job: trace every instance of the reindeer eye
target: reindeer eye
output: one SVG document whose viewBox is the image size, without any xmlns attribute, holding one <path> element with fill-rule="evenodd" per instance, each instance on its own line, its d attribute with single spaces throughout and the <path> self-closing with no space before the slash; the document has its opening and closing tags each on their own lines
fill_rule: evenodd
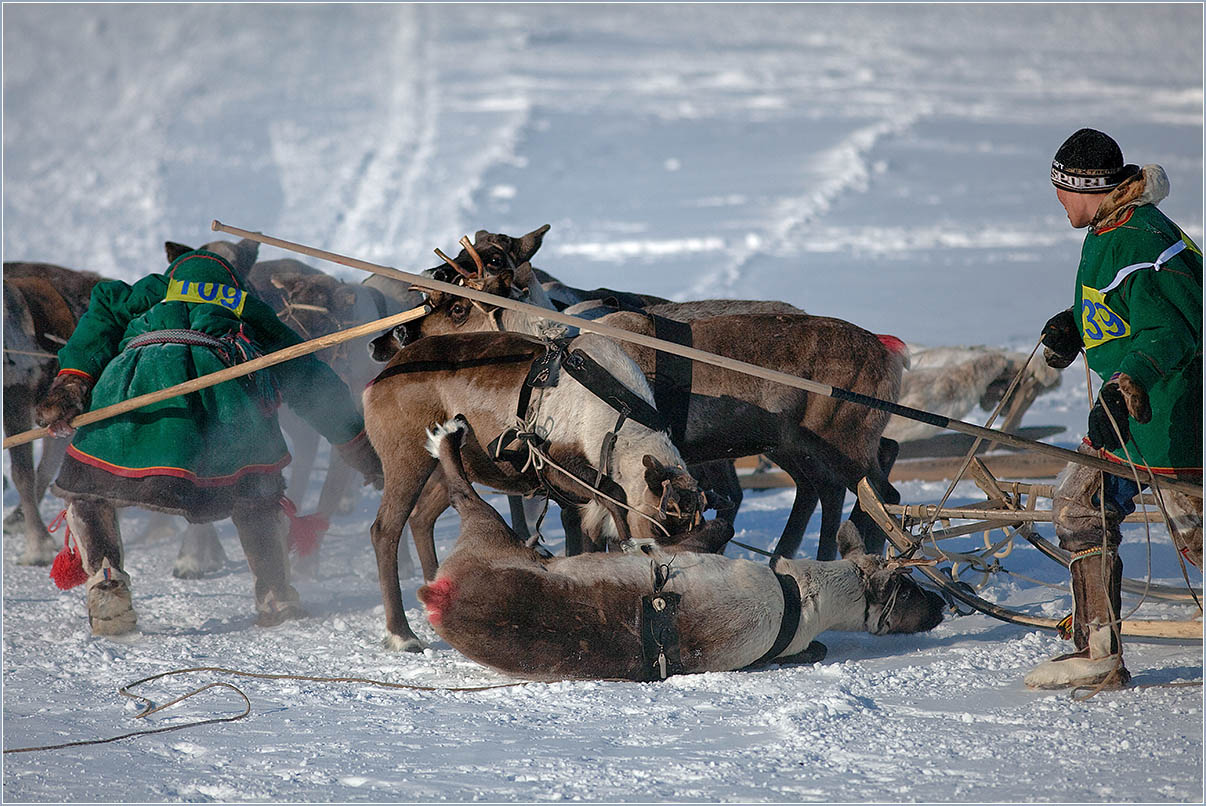
<svg viewBox="0 0 1206 806">
<path fill-rule="evenodd" d="M 467 305 L 459 302 L 453 304 L 450 309 L 450 313 L 455 317 L 462 317 L 466 315 L 468 310 Z"/>
</svg>

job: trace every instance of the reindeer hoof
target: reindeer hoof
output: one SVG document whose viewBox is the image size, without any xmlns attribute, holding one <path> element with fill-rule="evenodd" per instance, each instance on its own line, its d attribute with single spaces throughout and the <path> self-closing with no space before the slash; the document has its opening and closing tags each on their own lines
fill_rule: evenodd
<svg viewBox="0 0 1206 806">
<path fill-rule="evenodd" d="M 137 617 L 132 606 L 130 589 L 127 583 L 117 580 L 109 580 L 95 585 L 87 590 L 87 608 L 91 630 L 94 635 L 120 635 L 133 631 L 136 625 Z"/>
<path fill-rule="evenodd" d="M 309 614 L 299 603 L 293 602 L 271 610 L 259 611 L 255 624 L 259 627 L 273 627 L 290 620 L 309 618 Z"/>
<path fill-rule="evenodd" d="M 401 636 L 391 634 L 386 636 L 382 643 L 385 648 L 394 651 L 401 651 L 415 653 L 420 653 L 425 649 L 425 645 L 417 637 L 405 638 Z"/>
<path fill-rule="evenodd" d="M 791 664 L 811 664 L 818 663 L 826 657 L 827 653 L 827 647 L 823 644 L 813 640 L 805 649 L 796 654 L 775 659 L 775 663 L 782 665 Z"/>
<path fill-rule="evenodd" d="M 35 540 L 26 536 L 26 548 L 16 560 L 17 565 L 30 566 L 46 566 L 52 563 L 57 553 L 57 544 L 48 537 L 44 540 Z"/>
<path fill-rule="evenodd" d="M 3 520 L 3 530 L 5 534 L 19 532 L 23 527 L 25 522 L 23 508 L 19 504 L 5 516 Z"/>
</svg>

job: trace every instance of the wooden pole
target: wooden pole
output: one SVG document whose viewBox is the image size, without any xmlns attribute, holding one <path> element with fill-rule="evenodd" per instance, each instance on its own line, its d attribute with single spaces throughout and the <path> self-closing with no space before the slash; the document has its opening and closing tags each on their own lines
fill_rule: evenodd
<svg viewBox="0 0 1206 806">
<path fill-rule="evenodd" d="M 700 350 L 488 293 L 338 254 L 227 225 L 214 219 L 211 229 L 320 259 L 386 276 L 428 289 L 437 290 L 496 306 L 513 310 L 619 340 L 636 344 L 825 396 L 854 403 L 939 427 L 1023 449 L 1027 449 L 1125 478 L 1131 478 L 1131 468 L 1107 460 L 954 419 L 875 398 Z M 1157 476 L 1157 486 L 1202 497 L 1201 483 Z"/>
<path fill-rule="evenodd" d="M 81 414 L 71 421 L 73 428 L 97 422 L 167 399 L 213 386 L 289 360 L 313 353 L 331 346 L 361 337 L 374 334 L 426 315 L 431 309 L 427 306 L 421 306 L 407 311 L 300 343 L 240 364 L 153 392 L 142 395 L 108 406 Z M 49 428 L 39 428 L 5 438 L 2 447 L 6 449 L 49 436 Z"/>
</svg>

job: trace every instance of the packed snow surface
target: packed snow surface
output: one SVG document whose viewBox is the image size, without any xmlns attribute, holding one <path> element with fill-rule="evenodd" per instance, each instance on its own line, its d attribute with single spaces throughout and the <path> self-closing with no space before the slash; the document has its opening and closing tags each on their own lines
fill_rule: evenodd
<svg viewBox="0 0 1206 806">
<path fill-rule="evenodd" d="M 690 299 L 714 296 L 779 299 L 921 345 L 981 344 L 1029 352 L 1045 319 L 1069 304 L 1081 233 L 1070 229 L 1046 176 L 1051 155 L 1067 135 L 1085 125 L 1111 132 L 1131 162 L 1163 164 L 1173 184 L 1163 210 L 1202 243 L 1202 8 L 1198 5 L 5 5 L 3 9 L 3 258 L 54 263 L 131 281 L 164 265 L 162 242 L 206 243 L 211 219 L 404 269 L 423 269 L 477 228 L 516 235 L 552 224 L 535 264 L 568 282 Z M 42 568 L 16 566 L 21 537 L 6 537 L 3 550 L 3 747 L 11 749 L 79 741 L 239 714 L 243 701 L 222 687 L 140 721 L 118 687 L 172 669 L 213 665 L 252 672 L 367 678 L 434 689 L 233 677 L 209 672 L 155 681 L 136 689 L 159 703 L 216 679 L 237 685 L 252 700 L 249 718 L 107 743 L 3 756 L 4 801 L 607 801 L 1200 802 L 1203 795 L 1202 687 L 1202 645 L 1131 639 L 1126 652 L 1135 687 L 1082 701 L 1022 686 L 1026 669 L 1069 646 L 1052 633 L 967 614 L 918 636 L 824 633 L 828 656 L 821 664 L 672 678 L 664 683 L 562 682 L 453 693 L 446 688 L 517 682 L 471 662 L 436 637 L 415 598 L 418 575 L 402 580 L 409 620 L 430 647 L 420 655 L 388 652 L 369 533 L 379 494 L 364 489 L 333 525 L 316 564 L 294 569 L 310 618 L 266 630 L 254 626 L 250 576 L 230 522 L 218 524 L 229 562 L 222 571 L 188 582 L 170 575 L 179 539 L 147 532 L 148 515 L 130 511 L 123 520 L 140 630 L 123 641 L 90 637 L 80 589 L 59 593 Z M 1056 619 L 1070 610 L 1065 571 L 1021 541 L 980 591 L 987 599 Z M 1056 442 L 1071 447 L 1083 432 L 1088 395 L 1080 363 L 1028 412 L 1025 425 L 1065 425 Z M 791 491 L 750 492 L 737 523 L 742 543 L 772 547 L 792 504 Z M 1154 527 L 1149 551 L 1152 581 L 1184 586 L 1171 541 Z M 1126 576 L 1147 578 L 1149 545 L 1141 525 L 1126 528 Z M 1147 600 L 1133 618 L 1189 619 L 1193 606 Z M 900 484 L 906 503 L 938 502 L 945 483 Z M 446 557 L 459 530 L 451 511 L 438 523 L 437 548 Z M 548 547 L 559 552 L 563 538 L 554 512 L 544 523 Z M 814 518 L 800 554 L 815 553 L 819 518 Z M 951 501 L 975 501 L 975 488 L 962 483 Z M 356 270 L 327 264 L 323 270 L 356 281 Z M 42 509 L 49 520 L 62 506 L 49 496 Z"/>
</svg>

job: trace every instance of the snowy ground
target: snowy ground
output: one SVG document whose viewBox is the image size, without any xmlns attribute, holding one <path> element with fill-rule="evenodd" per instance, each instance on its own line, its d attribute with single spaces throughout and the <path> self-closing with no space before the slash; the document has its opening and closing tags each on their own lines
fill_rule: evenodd
<svg viewBox="0 0 1206 806">
<path fill-rule="evenodd" d="M 1192 5 L 822 6 L 273 5 L 4 5 L 4 259 L 46 261 L 130 280 L 163 265 L 162 241 L 206 242 L 210 219 L 413 270 L 479 227 L 516 234 L 552 223 L 537 264 L 575 285 L 605 285 L 683 298 L 729 296 L 782 299 L 920 344 L 990 344 L 1029 351 L 1045 318 L 1068 304 L 1081 234 L 1070 229 L 1045 177 L 1052 153 L 1067 134 L 1086 124 L 1112 132 L 1131 161 L 1164 164 L 1174 189 L 1162 208 L 1202 242 L 1202 7 Z M 532 684 L 477 693 L 398 691 L 360 685 L 234 680 L 254 703 L 249 719 L 109 744 L 3 756 L 4 801 L 974 801 L 1199 802 L 1203 795 L 1202 688 L 1162 685 L 1202 679 L 1202 646 L 1131 640 L 1126 653 L 1137 687 L 1083 702 L 1023 688 L 1024 670 L 1067 646 L 1053 635 L 976 616 L 953 617 L 925 636 L 822 635 L 830 655 L 820 665 L 675 678 L 658 685 L 599 683 Z M 219 524 L 229 565 L 201 582 L 171 577 L 177 541 L 139 537 L 146 516 L 130 513 L 126 541 L 141 631 L 128 641 L 90 638 L 79 590 L 58 593 L 40 568 L 17 567 L 18 539 L 3 546 L 3 746 L 8 749 L 117 735 L 142 727 L 118 686 L 172 668 L 206 665 L 449 687 L 503 682 L 434 638 L 414 598 L 417 578 L 402 581 L 409 619 L 432 646 L 422 655 L 396 655 L 379 646 L 384 622 L 367 533 L 377 502 L 367 490 L 326 540 L 318 569 L 297 582 L 313 618 L 271 629 L 254 628 L 249 575 L 230 523 Z M 1083 427 L 1086 395 L 1080 364 L 1029 412 L 1025 425 L 1066 425 L 1060 444 L 1073 444 Z M 1068 594 L 1017 576 L 995 575 L 982 595 L 1048 617 L 1068 612 Z M 751 493 L 738 521 L 742 542 L 769 547 L 786 519 L 791 492 Z M 239 712 L 236 695 L 218 690 L 150 719 L 156 727 Z M 1059 567 L 1022 545 L 1002 563 L 1014 573 L 1059 586 Z M 1167 537 L 1154 531 L 1151 554 L 1153 581 L 1175 586 L 1181 575 Z M 1144 529 L 1130 527 L 1123 554 L 1128 577 L 1146 576 Z M 214 676 L 152 683 L 148 694 L 161 702 Z M 900 489 L 907 502 L 938 501 L 945 485 L 909 482 Z M 1187 607 L 1145 602 L 1136 618 L 1188 618 Z M 459 529 L 451 513 L 438 524 L 439 550 L 446 555 Z M 554 550 L 562 538 L 554 516 L 545 531 Z M 815 521 L 800 553 L 815 552 Z"/>
</svg>

